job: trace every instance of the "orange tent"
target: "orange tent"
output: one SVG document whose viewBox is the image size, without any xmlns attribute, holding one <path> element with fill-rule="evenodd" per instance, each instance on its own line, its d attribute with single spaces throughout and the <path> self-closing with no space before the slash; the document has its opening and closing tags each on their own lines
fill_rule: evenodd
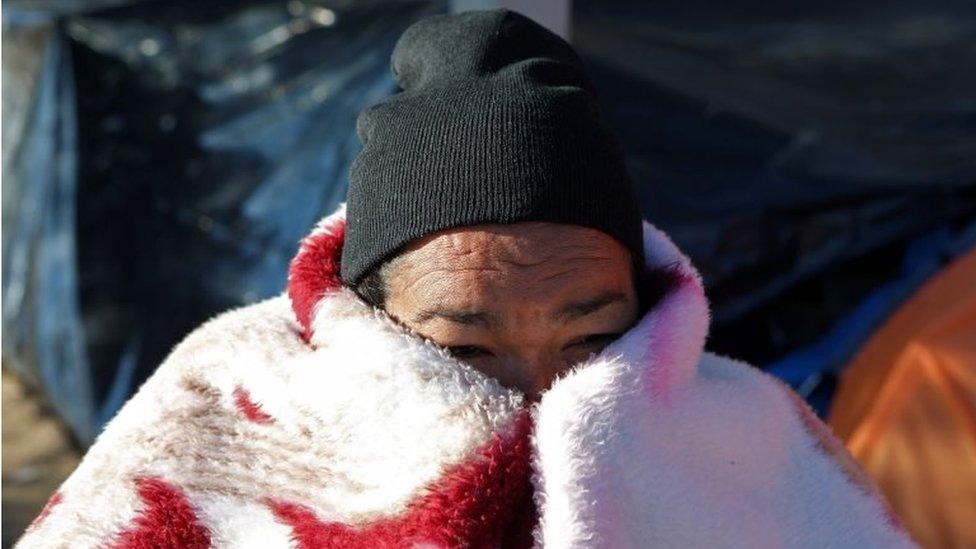
<svg viewBox="0 0 976 549">
<path fill-rule="evenodd" d="M 956 259 L 921 288 L 875 334 L 844 371 L 828 421 L 884 493 L 915 539 L 925 547 L 976 547 L 976 249 Z"/>
</svg>

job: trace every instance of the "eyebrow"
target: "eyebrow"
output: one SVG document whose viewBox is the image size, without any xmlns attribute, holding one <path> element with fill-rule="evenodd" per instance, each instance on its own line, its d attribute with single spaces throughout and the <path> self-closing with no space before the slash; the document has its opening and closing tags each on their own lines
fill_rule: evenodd
<svg viewBox="0 0 976 549">
<path fill-rule="evenodd" d="M 414 316 L 413 321 L 418 324 L 424 324 L 436 318 L 441 318 L 458 324 L 467 325 L 478 325 L 488 327 L 497 324 L 497 316 L 488 312 L 455 310 L 445 309 L 437 308 L 439 309 L 430 309 L 421 311 Z"/>
<path fill-rule="evenodd" d="M 584 316 L 594 313 L 611 304 L 619 302 L 626 302 L 627 298 L 625 294 L 617 291 L 609 291 L 589 299 L 564 305 L 554 312 L 552 316 L 555 319 L 564 321 L 575 320 Z"/>
<path fill-rule="evenodd" d="M 436 318 L 444 319 L 461 325 L 475 325 L 487 327 L 499 324 L 497 315 L 483 311 L 470 311 L 435 308 L 421 311 L 414 316 L 413 321 L 418 324 L 424 324 Z M 622 292 L 612 291 L 582 301 L 569 303 L 561 307 L 552 313 L 551 317 L 556 320 L 569 321 L 594 313 L 611 304 L 619 302 L 626 302 L 626 297 Z"/>
</svg>

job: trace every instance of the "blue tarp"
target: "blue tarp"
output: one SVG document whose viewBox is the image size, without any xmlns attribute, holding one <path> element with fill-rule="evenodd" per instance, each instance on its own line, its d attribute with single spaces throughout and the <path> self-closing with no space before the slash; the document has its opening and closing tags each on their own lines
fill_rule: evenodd
<svg viewBox="0 0 976 549">
<path fill-rule="evenodd" d="M 387 64 L 397 36 L 415 19 L 444 10 L 443 3 L 358 4 L 339 9 L 312 2 L 114 3 L 120 6 L 87 10 L 80 4 L 12 3 L 4 4 L 5 35 L 41 29 L 47 38 L 33 53 L 44 57 L 35 74 L 23 74 L 31 115 L 15 140 L 16 153 L 4 166 L 3 333 L 4 360 L 39 384 L 82 444 L 89 441 L 184 334 L 214 313 L 280 293 L 284 287 L 287 263 L 310 226 L 344 198 L 347 168 L 360 146 L 353 127 L 359 111 L 395 90 Z"/>
</svg>

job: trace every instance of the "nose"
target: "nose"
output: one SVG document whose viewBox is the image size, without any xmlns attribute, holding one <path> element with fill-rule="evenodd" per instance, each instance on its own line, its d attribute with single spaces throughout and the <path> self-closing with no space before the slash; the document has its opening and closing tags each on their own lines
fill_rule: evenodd
<svg viewBox="0 0 976 549">
<path fill-rule="evenodd" d="M 514 386 L 526 395 L 530 401 L 537 401 L 557 377 L 570 366 L 562 361 L 543 354 L 514 357 L 510 360 L 511 376 L 515 381 Z"/>
</svg>

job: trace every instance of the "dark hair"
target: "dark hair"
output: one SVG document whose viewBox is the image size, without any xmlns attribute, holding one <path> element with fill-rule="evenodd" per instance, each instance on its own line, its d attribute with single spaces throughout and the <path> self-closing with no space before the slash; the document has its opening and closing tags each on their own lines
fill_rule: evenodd
<svg viewBox="0 0 976 549">
<path fill-rule="evenodd" d="M 635 260 L 633 264 L 634 284 L 638 299 L 639 311 L 641 316 L 658 303 L 669 288 L 671 283 L 668 273 L 657 270 L 648 270 L 644 264 Z M 354 288 L 355 293 L 362 299 L 372 306 L 380 309 L 384 309 L 386 298 L 386 288 L 385 275 L 392 259 L 388 259 L 368 272 Z"/>
<path fill-rule="evenodd" d="M 384 269 L 390 261 L 386 261 L 369 271 L 354 288 L 355 293 L 362 299 L 374 307 L 381 309 L 384 308 L 386 297 L 386 285 L 383 275 Z"/>
</svg>

